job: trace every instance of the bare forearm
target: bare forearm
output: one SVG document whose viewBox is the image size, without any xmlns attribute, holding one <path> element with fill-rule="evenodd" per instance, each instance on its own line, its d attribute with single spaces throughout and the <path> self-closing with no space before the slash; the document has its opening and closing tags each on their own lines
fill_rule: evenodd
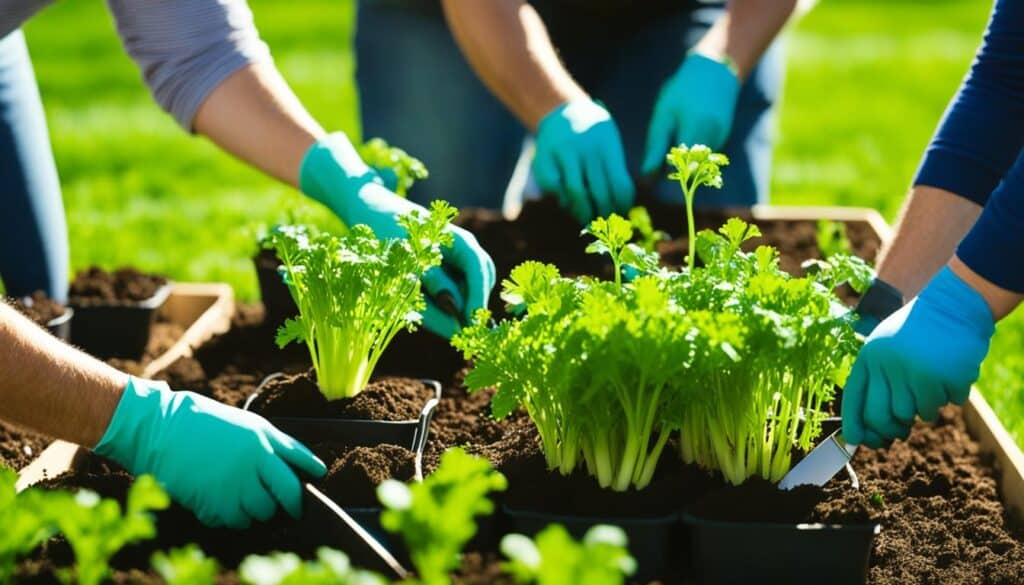
<svg viewBox="0 0 1024 585">
<path fill-rule="evenodd" d="M 0 419 L 39 432 L 92 448 L 102 438 L 127 383 L 127 375 L 57 340 L 0 301 Z"/>
<path fill-rule="evenodd" d="M 313 143 L 325 134 L 323 128 L 312 118 L 274 67 L 268 63 L 255 63 L 241 69 L 229 77 L 211 93 L 198 110 L 194 122 L 194 130 L 208 137 L 226 151 L 282 181 L 297 187 L 300 164 L 303 157 Z"/>
<path fill-rule="evenodd" d="M 545 115 L 562 103 L 587 96 L 586 92 L 575 82 L 560 62 L 542 21 L 533 7 L 523 0 L 491 0 L 485 1 L 445 0 L 443 4 L 448 24 L 467 59 L 485 84 L 518 118 L 526 127 L 534 130 Z"/>
<path fill-rule="evenodd" d="M 708 31 L 695 48 L 701 54 L 719 60 L 728 56 L 737 67 L 737 73 L 740 79 L 745 79 L 791 15 L 796 5 L 796 0 L 730 0 L 725 14 Z"/>
<path fill-rule="evenodd" d="M 894 231 L 894 237 L 882 251 L 877 264 L 879 277 L 899 289 L 907 300 L 916 296 L 928 281 L 951 259 L 958 244 L 978 219 L 982 208 L 973 202 L 950 192 L 928 186 L 918 185 L 913 188 L 902 209 Z"/>
</svg>

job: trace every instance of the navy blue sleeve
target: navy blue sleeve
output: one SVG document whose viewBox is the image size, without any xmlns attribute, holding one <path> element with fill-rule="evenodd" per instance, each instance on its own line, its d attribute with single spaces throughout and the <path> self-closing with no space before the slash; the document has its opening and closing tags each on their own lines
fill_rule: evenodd
<svg viewBox="0 0 1024 585">
<path fill-rule="evenodd" d="M 1017 157 L 1024 143 L 1024 3 L 1019 0 L 996 0 L 983 42 L 967 75 L 947 109 L 920 165 L 914 184 L 937 187 L 954 193 L 983 205 Z"/>
<path fill-rule="evenodd" d="M 956 255 L 971 269 L 997 286 L 1018 293 L 1024 293 L 1024 154 L 1016 162 L 989 199 L 979 219 L 961 243 Z"/>
</svg>

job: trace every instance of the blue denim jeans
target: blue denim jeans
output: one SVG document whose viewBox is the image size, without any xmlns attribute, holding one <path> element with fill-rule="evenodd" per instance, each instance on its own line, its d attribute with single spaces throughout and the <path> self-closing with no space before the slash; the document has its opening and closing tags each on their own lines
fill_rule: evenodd
<svg viewBox="0 0 1024 585">
<path fill-rule="evenodd" d="M 59 181 L 49 140 L 43 108 L 24 37 L 21 31 L 15 31 L 0 40 L 0 276 L 8 295 L 21 296 L 43 289 L 51 298 L 63 302 L 67 295 L 69 264 L 67 231 Z"/>
<path fill-rule="evenodd" d="M 440 197 L 458 206 L 499 208 L 522 147 L 526 131 L 478 79 L 457 47 L 442 17 L 434 11 L 416 10 L 398 3 L 363 0 L 359 4 L 356 40 L 357 69 L 363 136 L 380 136 L 423 160 L 430 172 L 430 178 L 414 187 L 409 197 L 421 203 Z M 590 94 L 603 102 L 615 118 L 621 132 L 631 172 L 638 177 L 652 109 L 662 84 L 680 65 L 686 53 L 722 13 L 721 7 L 679 11 L 667 18 L 658 18 L 633 34 L 620 35 L 601 45 L 559 47 L 561 56 L 570 72 Z M 698 194 L 697 204 L 709 206 L 746 205 L 767 201 L 773 140 L 772 119 L 782 80 L 781 52 L 777 44 L 771 47 L 741 89 L 730 137 L 723 150 L 732 160 L 724 175 L 724 189 Z M 655 186 L 659 198 L 682 200 L 678 186 L 664 179 Z"/>
</svg>

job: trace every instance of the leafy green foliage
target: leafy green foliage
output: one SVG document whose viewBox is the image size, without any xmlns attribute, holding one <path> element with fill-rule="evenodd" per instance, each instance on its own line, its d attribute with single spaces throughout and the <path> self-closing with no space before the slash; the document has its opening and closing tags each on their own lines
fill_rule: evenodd
<svg viewBox="0 0 1024 585">
<path fill-rule="evenodd" d="M 438 469 L 421 483 L 409 485 L 393 480 L 384 481 L 378 488 L 378 496 L 386 508 L 381 517 L 381 524 L 388 531 L 401 534 L 410 551 L 410 555 L 419 575 L 419 582 L 425 585 L 443 585 L 450 582 L 449 572 L 459 566 L 459 553 L 476 532 L 475 516 L 493 514 L 493 504 L 489 497 L 489 493 L 506 490 L 507 482 L 503 475 L 493 470 L 488 460 L 468 454 L 460 448 L 452 448 L 442 454 Z"/>
<path fill-rule="evenodd" d="M 435 200 L 427 216 L 415 211 L 400 218 L 399 223 L 407 232 L 407 238 L 379 240 L 366 225 L 356 225 L 341 237 L 326 233 L 314 234 L 304 226 L 280 226 L 270 234 L 267 245 L 275 249 L 283 264 L 285 277 L 299 310 L 299 316 L 286 322 L 277 333 L 277 343 L 282 347 L 294 341 L 304 341 L 309 349 L 321 392 L 329 399 L 354 396 L 367 384 L 381 355 L 396 334 L 403 329 L 414 330 L 421 321 L 425 303 L 420 287 L 420 278 L 432 267 L 441 265 L 441 246 L 451 246 L 453 237 L 446 227 L 457 211 L 445 202 Z"/>
<path fill-rule="evenodd" d="M 639 244 L 646 252 L 655 252 L 657 242 L 666 240 L 670 237 L 663 231 L 655 229 L 649 214 L 645 207 L 634 207 L 628 213 L 628 219 L 640 236 L 640 240 Z"/>
<path fill-rule="evenodd" d="M 359 149 L 359 154 L 364 161 L 379 172 L 390 172 L 394 174 L 396 179 L 395 191 L 399 196 L 405 197 L 416 181 L 427 178 L 429 174 L 424 164 L 419 160 L 402 149 L 389 145 L 383 138 L 373 138 L 362 145 Z"/>
<path fill-rule="evenodd" d="M 697 188 L 703 185 L 718 189 L 722 187 L 721 167 L 729 165 L 729 160 L 724 154 L 712 152 L 707 146 L 699 144 L 688 147 L 685 143 L 672 148 L 666 157 L 667 162 L 677 170 L 669 174 L 669 178 L 679 182 L 685 198 L 687 214 L 690 249 L 688 259 L 688 266 L 693 269 L 695 257 L 694 247 L 695 235 L 695 227 L 693 211 L 693 203 Z"/>
<path fill-rule="evenodd" d="M 170 499 L 151 475 L 138 477 L 128 493 L 126 506 L 123 515 L 121 506 L 115 499 L 101 499 L 98 494 L 88 490 L 81 490 L 74 494 L 67 492 L 50 492 L 45 495 L 44 507 L 50 521 L 54 523 L 67 540 L 75 556 L 76 564 L 74 570 L 64 570 L 59 574 L 63 582 L 84 585 L 99 585 L 109 572 L 108 560 L 127 544 L 155 537 L 156 530 L 151 511 L 168 508 Z"/>
<path fill-rule="evenodd" d="M 317 549 L 317 560 L 305 561 L 293 553 L 276 553 L 266 556 L 250 556 L 245 558 L 239 567 L 239 572 L 242 582 L 247 585 L 385 585 L 386 581 L 381 577 L 373 573 L 353 568 L 349 559 L 343 552 L 324 547 Z"/>
<path fill-rule="evenodd" d="M 156 552 L 151 559 L 151 566 L 164 581 L 168 585 L 214 585 L 219 570 L 219 566 L 215 559 L 208 558 L 196 544 L 190 544 L 184 547 L 175 549 L 168 552 Z"/>
<path fill-rule="evenodd" d="M 842 222 L 822 219 L 818 221 L 816 239 L 818 247 L 823 257 L 827 259 L 835 255 L 852 253 L 852 247 L 847 236 L 846 225 Z"/>
<path fill-rule="evenodd" d="M 626 534 L 618 527 L 607 525 L 594 526 L 584 536 L 582 542 L 575 541 L 563 526 L 555 524 L 547 527 L 533 539 L 520 534 L 506 534 L 501 543 L 501 552 L 511 560 L 503 566 L 520 584 L 553 585 L 621 585 L 635 572 L 636 563 L 627 550 Z"/>
<path fill-rule="evenodd" d="M 11 581 L 16 560 L 34 549 L 54 533 L 55 529 L 44 511 L 42 497 L 45 494 L 31 488 L 20 494 L 16 492 L 17 473 L 0 465 L 0 583 L 7 583 Z"/>
</svg>

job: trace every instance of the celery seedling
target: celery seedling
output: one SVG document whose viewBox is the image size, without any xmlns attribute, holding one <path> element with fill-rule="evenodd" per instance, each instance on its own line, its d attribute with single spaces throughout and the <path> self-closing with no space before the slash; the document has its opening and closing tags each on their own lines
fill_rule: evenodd
<svg viewBox="0 0 1024 585">
<path fill-rule="evenodd" d="M 435 200 L 427 216 L 415 211 L 398 219 L 408 237 L 380 241 L 366 225 L 356 225 L 343 236 L 325 234 L 312 235 L 303 226 L 281 226 L 269 236 L 283 264 L 285 277 L 299 310 L 299 316 L 286 321 L 277 334 L 277 344 L 282 347 L 294 341 L 304 341 L 309 349 L 320 390 L 330 400 L 354 396 L 367 384 L 380 357 L 396 334 L 403 329 L 414 330 L 421 321 L 425 303 L 420 287 L 420 279 L 430 268 L 441 265 L 441 246 L 451 246 L 454 237 L 445 229 L 457 211 L 445 202 Z"/>
<path fill-rule="evenodd" d="M 548 526 L 533 539 L 521 534 L 509 534 L 502 539 L 500 547 L 503 554 L 511 560 L 504 564 L 504 569 L 513 576 L 517 583 L 524 585 L 621 585 L 636 571 L 636 561 L 628 552 L 626 535 L 619 527 L 608 525 L 597 525 L 588 530 L 581 542 L 576 542 L 562 525 L 554 524 Z"/>
<path fill-rule="evenodd" d="M 167 552 L 156 552 L 151 558 L 151 565 L 167 585 L 214 585 L 219 569 L 216 559 L 208 558 L 196 544 L 190 544 L 184 547 L 173 549 Z"/>
<path fill-rule="evenodd" d="M 417 180 L 428 178 L 428 171 L 423 163 L 400 148 L 389 145 L 383 138 L 373 138 L 362 145 L 359 150 L 359 154 L 364 161 L 379 172 L 389 172 L 395 174 L 395 192 L 404 198 Z"/>
<path fill-rule="evenodd" d="M 55 528 L 44 513 L 45 509 L 44 493 L 31 489 L 19 494 L 16 491 L 17 473 L 0 465 L 0 583 L 8 583 L 12 581 L 16 561 L 19 557 L 29 553 L 54 533 Z"/>
<path fill-rule="evenodd" d="M 305 561 L 296 554 L 279 552 L 264 556 L 251 555 L 245 558 L 239 567 L 239 574 L 242 582 L 246 585 L 385 585 L 385 579 L 374 573 L 352 567 L 350 559 L 342 552 L 321 546 L 317 551 L 316 560 Z"/>
<path fill-rule="evenodd" d="M 712 152 L 710 148 L 699 144 L 688 147 L 683 144 L 672 148 L 666 158 L 667 162 L 677 170 L 668 176 L 679 182 L 685 198 L 688 223 L 689 245 L 688 265 L 692 270 L 695 260 L 695 227 L 693 209 L 693 202 L 697 188 L 703 185 L 715 188 L 721 188 L 723 184 L 720 167 L 728 165 L 730 160 L 723 154 Z"/>
<path fill-rule="evenodd" d="M 378 496 L 386 509 L 381 515 L 381 524 L 388 532 L 401 533 L 419 577 L 417 582 L 426 585 L 445 585 L 450 583 L 449 572 L 459 566 L 459 553 L 476 532 L 475 516 L 492 514 L 493 504 L 489 497 L 492 492 L 503 491 L 507 484 L 505 476 L 493 470 L 488 460 L 468 454 L 459 447 L 443 452 L 438 469 L 421 483 L 409 485 L 393 480 L 387 480 L 378 487 Z"/>
</svg>

